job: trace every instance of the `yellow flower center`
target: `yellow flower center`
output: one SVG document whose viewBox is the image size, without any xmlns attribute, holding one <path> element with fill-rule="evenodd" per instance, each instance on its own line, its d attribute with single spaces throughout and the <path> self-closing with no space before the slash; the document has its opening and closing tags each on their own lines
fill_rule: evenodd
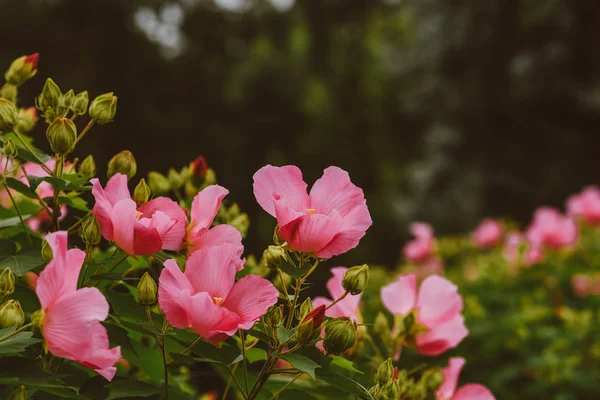
<svg viewBox="0 0 600 400">
<path fill-rule="evenodd" d="M 223 298 L 217 297 L 213 297 L 213 299 L 214 303 L 218 306 L 221 306 L 223 304 L 224 300 Z"/>
<path fill-rule="evenodd" d="M 306 210 L 308 215 L 310 215 L 314 213 L 315 211 L 315 209 L 311 208 L 309 208 Z"/>
</svg>

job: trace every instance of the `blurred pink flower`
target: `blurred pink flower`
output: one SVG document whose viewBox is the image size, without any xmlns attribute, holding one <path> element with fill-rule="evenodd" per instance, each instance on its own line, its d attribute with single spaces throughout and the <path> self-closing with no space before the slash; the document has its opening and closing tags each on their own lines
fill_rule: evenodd
<svg viewBox="0 0 600 400">
<path fill-rule="evenodd" d="M 503 251 L 503 255 L 506 260 L 510 264 L 518 264 L 519 260 L 521 246 L 527 241 L 522 234 L 518 231 L 512 231 L 507 234 L 504 245 Z"/>
<path fill-rule="evenodd" d="M 546 247 L 556 250 L 570 247 L 575 244 L 578 238 L 577 226 L 572 218 L 563 215 L 556 209 L 549 207 L 541 207 L 535 211 L 533 220 L 526 230 L 525 235 L 533 248 Z"/>
<path fill-rule="evenodd" d="M 181 271 L 175 260 L 167 260 L 159 279 L 158 301 L 169 323 L 176 328 L 183 329 L 191 328 L 199 335 L 210 342 L 219 342 L 234 334 L 238 329 L 249 330 L 258 319 L 264 315 L 268 308 L 276 303 L 279 293 L 272 283 L 258 275 L 248 275 L 235 282 L 235 278 L 240 260 L 236 246 L 225 244 L 225 245 L 205 247 L 193 253 L 187 260 L 185 272 Z"/>
<path fill-rule="evenodd" d="M 362 189 L 352 184 L 347 172 L 337 167 L 330 167 L 325 170 L 323 176 L 315 182 L 309 194 L 307 194 L 307 184 L 303 181 L 300 169 L 295 166 L 276 167 L 268 165 L 254 173 L 254 193 L 257 201 L 263 209 L 276 218 L 279 226 L 279 235 L 296 251 L 316 254 L 320 258 L 330 258 L 344 253 L 356 247 L 372 223 Z"/>
<path fill-rule="evenodd" d="M 502 239 L 504 229 L 499 221 L 489 218 L 485 218 L 480 224 L 474 231 L 471 236 L 472 241 L 476 247 L 487 248 L 492 247 L 500 243 Z"/>
<path fill-rule="evenodd" d="M 325 315 L 332 318 L 347 317 L 357 322 L 360 322 L 359 311 L 359 305 L 362 295 L 363 294 L 353 295 L 348 294 L 345 298 L 340 301 L 326 311 Z M 320 296 L 315 298 L 312 303 L 314 308 L 324 305 L 328 306 L 334 301 L 342 296 L 345 291 L 342 286 L 342 280 L 348 268 L 342 267 L 335 267 L 331 269 L 332 276 L 328 281 L 326 285 L 329 293 L 333 300 Z"/>
<path fill-rule="evenodd" d="M 588 186 L 579 193 L 568 198 L 566 205 L 568 215 L 574 217 L 578 217 L 590 224 L 596 225 L 600 224 L 600 189 L 595 186 Z"/>
<path fill-rule="evenodd" d="M 592 285 L 592 281 L 590 277 L 586 275 L 582 274 L 577 274 L 572 277 L 571 283 L 574 293 L 579 297 L 584 297 L 588 296 L 591 292 Z"/>
<path fill-rule="evenodd" d="M 426 327 L 428 331 L 416 335 L 416 347 L 421 354 L 435 356 L 455 347 L 469 334 L 464 322 L 464 318 L 461 313 L 463 308 L 463 302 L 456 286 L 444 278 L 436 275 L 429 276 L 422 282 L 418 291 L 416 278 L 414 274 L 401 276 L 394 282 L 382 288 L 381 295 L 383 304 L 392 314 L 404 316 L 412 311 L 416 311 L 416 321 Z"/>
<path fill-rule="evenodd" d="M 167 197 L 158 197 L 138 207 L 131 197 L 127 184 L 127 176 L 122 174 L 115 174 L 108 182 L 104 189 L 96 178 L 90 180 L 93 186 L 92 193 L 95 197 L 96 203 L 93 209 L 93 215 L 97 218 L 102 235 L 106 239 L 115 242 L 122 250 L 131 255 L 146 255 L 155 253 L 162 249 L 176 251 L 182 250 L 186 233 L 187 218 L 184 212 L 177 203 Z"/>
<path fill-rule="evenodd" d="M 415 239 L 405 244 L 403 251 L 405 258 L 411 261 L 416 262 L 424 261 L 432 255 L 434 250 L 434 232 L 432 227 L 428 224 L 420 222 L 413 222 L 410 226 L 410 231 L 415 237 Z"/>
<path fill-rule="evenodd" d="M 545 256 L 542 250 L 539 245 L 534 245 L 530 244 L 527 248 L 524 253 L 523 265 L 530 266 L 541 263 L 545 260 Z"/>
<path fill-rule="evenodd" d="M 86 367 L 94 370 L 108 380 L 112 380 L 116 372 L 114 365 L 121 358 L 120 347 L 110 349 L 106 329 L 99 323 L 108 317 L 109 306 L 105 298 L 97 288 L 88 288 L 76 289 L 81 267 L 86 253 L 78 249 L 67 250 L 67 231 L 61 231 L 49 234 L 45 238 L 52 250 L 53 256 L 51 261 L 40 274 L 35 289 L 44 312 L 42 331 L 49 351 L 55 356 L 75 361 Z"/>
<path fill-rule="evenodd" d="M 465 358 L 455 357 L 449 359 L 448 367 L 443 370 L 444 377 L 444 381 L 436 393 L 436 400 L 495 400 L 495 398 L 491 392 L 484 386 L 479 384 L 468 384 L 463 386 L 456 390 L 459 376 L 462 369 L 465 363 Z"/>
</svg>

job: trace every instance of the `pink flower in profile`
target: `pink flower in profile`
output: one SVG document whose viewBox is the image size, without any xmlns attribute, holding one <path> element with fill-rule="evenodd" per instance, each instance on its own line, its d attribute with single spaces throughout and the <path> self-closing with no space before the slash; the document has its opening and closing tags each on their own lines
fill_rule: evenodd
<svg viewBox="0 0 600 400">
<path fill-rule="evenodd" d="M 501 242 L 503 234 L 503 228 L 499 221 L 491 218 L 485 218 L 480 224 L 474 231 L 471 236 L 471 239 L 475 246 L 482 248 L 489 248 L 495 246 Z"/>
<path fill-rule="evenodd" d="M 491 392 L 484 386 L 479 384 L 468 384 L 461 387 L 457 390 L 458 379 L 461 371 L 465 363 L 465 358 L 455 357 L 449 359 L 448 367 L 443 370 L 444 377 L 444 381 L 436 393 L 436 400 L 495 400 L 495 398 Z"/>
<path fill-rule="evenodd" d="M 95 197 L 96 203 L 93 209 L 93 215 L 97 218 L 102 235 L 105 239 L 115 242 L 122 250 L 131 255 L 146 255 L 156 253 L 162 249 L 175 251 L 182 250 L 186 233 L 187 218 L 184 212 L 177 203 L 167 197 L 158 197 L 138 207 L 131 197 L 127 184 L 127 176 L 122 174 L 115 174 L 108 182 L 104 189 L 96 178 L 90 180 L 93 186 L 92 193 Z"/>
<path fill-rule="evenodd" d="M 422 354 L 432 356 L 441 354 L 449 349 L 456 347 L 468 334 L 462 314 L 463 302 L 456 286 L 444 278 L 436 275 L 430 276 L 423 280 L 417 292 L 417 277 L 413 274 L 401 276 L 394 282 L 382 288 L 381 293 L 381 298 L 384 305 L 392 314 L 404 316 L 415 310 L 417 322 L 426 327 L 428 331 L 416 335 L 416 348 Z"/>
<path fill-rule="evenodd" d="M 234 334 L 238 329 L 249 330 L 259 318 L 265 314 L 268 308 L 276 303 L 279 293 L 272 283 L 258 275 L 248 275 L 235 282 L 235 278 L 240 262 L 237 248 L 229 243 L 224 245 L 204 247 L 192 254 L 187 261 L 184 273 L 174 260 L 167 260 L 159 279 L 158 301 L 169 323 L 173 326 L 180 329 L 192 328 L 198 335 L 211 342 L 219 342 Z"/>
<path fill-rule="evenodd" d="M 353 295 L 348 294 L 345 298 L 340 301 L 326 311 L 325 315 L 332 318 L 347 317 L 357 322 L 360 322 L 359 305 L 362 295 L 363 294 Z M 342 296 L 345 292 L 342 286 L 342 280 L 348 268 L 342 267 L 334 267 L 331 270 L 333 276 L 328 281 L 326 286 L 333 300 L 319 296 L 312 301 L 314 309 L 322 305 L 328 306 L 334 301 Z"/>
<path fill-rule="evenodd" d="M 228 190 L 218 185 L 212 185 L 205 188 L 197 194 L 193 200 L 191 208 L 191 221 L 188 230 L 188 255 L 204 247 L 225 244 L 230 244 L 236 247 L 238 257 L 242 257 L 243 249 L 241 233 L 237 229 L 230 225 L 226 224 L 221 224 L 211 228 L 211 225 L 221 205 L 223 198 L 229 193 Z M 238 266 L 241 269 L 243 265 Z"/>
<path fill-rule="evenodd" d="M 45 238 L 52 250 L 53 256 L 51 261 L 40 274 L 34 287 L 44 312 L 42 324 L 42 332 L 49 351 L 55 356 L 75 361 L 86 367 L 94 370 L 108 380 L 112 380 L 116 372 L 114 365 L 121 358 L 120 347 L 110 349 L 106 329 L 99 323 L 108 317 L 109 306 L 105 298 L 97 288 L 87 288 L 77 289 L 77 281 L 86 253 L 78 249 L 67 250 L 67 241 L 68 235 L 65 230 L 49 234 Z"/>
<path fill-rule="evenodd" d="M 566 201 L 567 214 L 572 217 L 577 217 L 592 225 L 600 225 L 600 189 L 596 186 L 589 186 L 585 188 L 578 194 L 572 196 Z"/>
<path fill-rule="evenodd" d="M 356 247 L 372 223 L 362 189 L 352 184 L 347 172 L 337 167 L 330 167 L 324 170 L 323 176 L 316 181 L 308 194 L 307 185 L 303 180 L 301 171 L 295 166 L 274 167 L 268 164 L 254 174 L 254 194 L 261 207 L 277 219 L 279 229 L 278 233 L 296 251 L 315 254 L 320 258 L 328 258 L 342 254 Z"/>
<path fill-rule="evenodd" d="M 433 255 L 434 247 L 435 243 L 434 238 L 434 232 L 432 227 L 428 224 L 420 222 L 413 222 L 410 226 L 410 231 L 415 237 L 415 239 L 405 244 L 403 251 L 404 257 L 410 261 L 419 262 L 426 260 Z"/>
<path fill-rule="evenodd" d="M 563 215 L 556 209 L 549 207 L 541 207 L 535 211 L 533 220 L 527 229 L 525 235 L 533 248 L 546 247 L 556 250 L 570 247 L 575 244 L 578 238 L 577 226 L 572 218 Z"/>
</svg>

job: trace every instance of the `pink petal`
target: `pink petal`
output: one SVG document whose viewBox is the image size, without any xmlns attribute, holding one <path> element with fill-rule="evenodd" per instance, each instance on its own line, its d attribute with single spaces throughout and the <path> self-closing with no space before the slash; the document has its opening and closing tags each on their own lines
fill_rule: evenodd
<svg viewBox="0 0 600 400">
<path fill-rule="evenodd" d="M 417 302 L 417 306 L 419 309 L 419 320 L 429 327 L 434 326 L 442 322 L 452 319 L 461 312 L 463 306 L 463 302 L 456 286 L 446 279 L 437 275 L 431 275 L 424 280 L 420 287 Z"/>
<path fill-rule="evenodd" d="M 312 299 L 312 304 L 314 309 L 322 305 L 329 306 L 332 302 L 332 300 L 326 298 L 321 296 L 319 296 Z M 329 314 L 330 309 L 326 311 L 326 316 L 333 317 L 337 317 Z"/>
<path fill-rule="evenodd" d="M 163 243 L 160 234 L 154 226 L 147 227 L 137 221 L 134 226 L 134 251 L 131 255 L 147 255 L 156 253 L 161 250 Z"/>
<path fill-rule="evenodd" d="M 78 361 L 83 365 L 92 369 L 109 381 L 112 380 L 116 372 L 114 365 L 118 362 L 121 357 L 120 347 L 109 348 L 109 342 L 107 332 L 105 328 L 97 321 L 92 323 L 89 328 L 89 345 L 85 354 Z"/>
<path fill-rule="evenodd" d="M 441 354 L 446 351 L 457 346 L 469 333 L 464 323 L 464 318 L 459 314 L 453 319 L 449 321 L 441 323 L 434 327 L 428 332 L 416 336 L 417 350 L 424 355 L 435 356 Z"/>
<path fill-rule="evenodd" d="M 332 277 L 328 280 L 326 286 L 332 299 L 335 300 L 342 296 L 345 291 L 343 288 L 342 283 L 344 276 L 348 268 L 342 267 L 334 267 L 329 271 L 332 273 Z"/>
<path fill-rule="evenodd" d="M 183 246 L 186 234 L 187 218 L 185 213 L 179 205 L 171 199 L 164 197 L 158 197 L 139 207 L 138 211 L 142 213 L 145 218 L 154 218 L 155 214 L 159 212 L 167 216 L 170 223 L 167 223 L 167 219 L 159 217 L 159 221 L 155 221 L 154 225 L 160 235 L 162 242 L 162 248 L 166 250 L 177 251 L 181 250 Z"/>
<path fill-rule="evenodd" d="M 381 298 L 384 306 L 394 315 L 406 315 L 415 307 L 417 296 L 416 276 L 413 274 L 401 276 L 394 282 L 385 286 L 381 290 Z"/>
<path fill-rule="evenodd" d="M 191 232 L 195 233 L 199 231 L 209 229 L 221 205 L 222 199 L 230 192 L 226 189 L 218 185 L 210 185 L 198 193 L 193 200 L 191 208 Z"/>
<path fill-rule="evenodd" d="M 357 295 L 348 295 L 328 310 L 327 311 L 326 315 L 332 317 L 339 317 L 344 316 L 352 319 L 358 321 L 358 309 L 361 298 L 361 294 Z M 331 270 L 333 276 L 328 281 L 326 286 L 333 300 L 340 298 L 345 292 L 342 285 L 342 280 L 348 268 L 342 267 L 333 267 Z M 314 308 L 318 307 L 313 304 Z"/>
<path fill-rule="evenodd" d="M 263 167 L 254 174 L 253 178 L 254 182 L 253 187 L 256 200 L 263 209 L 273 216 L 275 216 L 275 208 L 274 201 L 284 199 L 293 210 L 304 212 L 309 206 L 309 197 L 306 191 L 307 185 L 302 178 L 302 174 L 299 168 L 295 166 L 290 166 L 276 167 L 269 165 Z"/>
<path fill-rule="evenodd" d="M 152 216 L 152 227 L 154 227 L 160 238 L 162 249 L 174 251 L 178 251 L 182 249 L 186 232 L 186 225 L 185 221 L 177 221 L 161 211 L 156 211 Z"/>
<path fill-rule="evenodd" d="M 108 199 L 98 179 L 95 178 L 90 180 L 92 184 L 92 193 L 95 198 L 95 203 L 92 212 L 98 221 L 102 236 L 107 240 L 113 240 L 113 228 L 111 214 L 112 216 L 113 204 Z"/>
<path fill-rule="evenodd" d="M 145 224 L 138 221 L 136 217 L 137 211 L 135 202 L 129 199 L 119 201 L 114 207 L 112 212 L 113 230 L 114 235 L 113 240 L 122 250 L 131 255 L 146 255 L 158 252 L 162 246 L 162 242 L 157 230 L 151 225 L 149 219 Z"/>
<path fill-rule="evenodd" d="M 421 239 L 431 239 L 434 237 L 434 233 L 433 228 L 429 224 L 421 222 L 414 222 L 410 224 L 410 231 L 416 238 Z"/>
<path fill-rule="evenodd" d="M 310 208 L 315 209 L 317 213 L 328 215 L 332 210 L 336 210 L 342 217 L 346 217 L 355 209 L 361 207 L 366 207 L 366 203 L 363 191 L 352 183 L 347 172 L 337 167 L 334 166 L 326 168 L 322 177 L 315 182 L 310 192 Z"/>
<path fill-rule="evenodd" d="M 180 300 L 181 294 L 186 292 L 189 297 L 194 291 L 192 285 L 180 269 L 175 260 L 170 259 L 164 263 L 165 267 L 161 273 L 159 278 L 158 299 L 159 304 L 164 313 L 169 323 L 173 326 L 180 329 L 184 329 L 190 326 L 186 310 L 182 306 Z"/>
<path fill-rule="evenodd" d="M 229 244 L 234 246 L 238 249 L 236 255 L 241 258 L 243 251 L 242 238 L 241 234 L 237 229 L 230 225 L 225 224 L 221 224 L 212 228 L 195 238 L 191 243 L 191 247 L 189 251 L 189 254 L 193 253 L 205 247 L 212 246 L 216 246 L 224 244 Z"/>
<path fill-rule="evenodd" d="M 250 329 L 258 319 L 266 313 L 267 309 L 276 303 L 279 293 L 272 283 L 258 275 L 248 275 L 235 283 L 223 306 L 236 314 L 240 317 L 241 323 L 238 329 Z"/>
<path fill-rule="evenodd" d="M 328 258 L 342 254 L 356 247 L 359 243 L 360 239 L 365 235 L 366 231 L 371 225 L 372 221 L 366 204 L 363 204 L 355 208 L 343 218 L 343 225 L 340 231 L 326 247 L 318 252 L 317 256 L 321 258 Z"/>
<path fill-rule="evenodd" d="M 320 214 L 314 214 L 304 215 L 284 226 L 281 226 L 279 232 L 283 239 L 287 241 L 294 250 L 308 253 L 317 252 L 327 246 L 340 230 L 343 222 L 339 214 L 333 212 L 331 217 Z"/>
<path fill-rule="evenodd" d="M 236 314 L 223 307 L 217 306 L 210 295 L 205 292 L 200 292 L 193 296 L 182 299 L 182 305 L 187 311 L 190 321 L 191 326 L 197 334 L 210 341 L 214 342 L 223 340 L 236 332 L 241 322 L 240 317 Z"/>
<path fill-rule="evenodd" d="M 278 200 L 274 200 L 275 212 L 275 216 L 280 227 L 284 226 L 301 217 L 307 214 L 303 211 L 296 211 L 293 207 L 289 206 L 288 202 L 284 199 L 280 199 Z"/>
<path fill-rule="evenodd" d="M 465 358 L 455 357 L 449 359 L 448 367 L 443 370 L 444 378 L 444 382 L 439 388 L 436 393 L 436 398 L 441 399 L 452 399 L 456 389 L 460 373 L 465 363 Z"/>
<path fill-rule="evenodd" d="M 494 396 L 485 386 L 478 384 L 469 384 L 461 387 L 455 394 L 452 400 L 495 400 Z"/>
<path fill-rule="evenodd" d="M 40 274 L 36 284 L 36 293 L 39 299 L 43 309 L 45 309 L 49 307 L 63 296 L 74 293 L 77 289 L 77 283 L 80 270 L 85 258 L 85 252 L 77 249 L 67 250 L 67 245 L 68 235 L 66 231 L 61 231 L 49 234 L 45 237 L 53 253 L 53 258 L 51 261 Z"/>
<path fill-rule="evenodd" d="M 235 257 L 238 251 L 236 247 L 228 244 L 218 246 L 213 246 L 204 248 L 192 254 L 187 260 L 185 274 L 195 291 L 196 292 L 207 292 L 211 298 L 219 298 L 224 301 L 227 297 L 234 283 L 239 261 L 239 257 Z"/>
</svg>

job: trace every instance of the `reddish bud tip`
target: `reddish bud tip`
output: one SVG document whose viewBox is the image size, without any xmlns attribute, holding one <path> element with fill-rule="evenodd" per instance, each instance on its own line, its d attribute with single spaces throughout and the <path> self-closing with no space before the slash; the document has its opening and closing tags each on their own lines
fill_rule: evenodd
<svg viewBox="0 0 600 400">
<path fill-rule="evenodd" d="M 32 68 L 32 70 L 36 70 L 38 65 L 39 53 L 35 53 L 30 55 L 29 55 L 25 58 L 24 63 L 27 64 L 31 64 Z"/>
<path fill-rule="evenodd" d="M 192 162 L 192 175 L 195 177 L 203 177 L 206 175 L 208 168 L 206 160 L 205 160 L 204 156 L 199 156 L 197 159 Z"/>
<path fill-rule="evenodd" d="M 313 328 L 317 328 L 321 326 L 324 321 L 325 316 L 326 306 L 322 305 L 314 309 L 308 314 L 306 316 L 303 321 L 304 322 L 311 320 L 313 321 Z"/>
<path fill-rule="evenodd" d="M 398 379 L 398 367 L 394 367 L 393 373 L 392 380 L 394 380 L 394 381 Z"/>
</svg>

